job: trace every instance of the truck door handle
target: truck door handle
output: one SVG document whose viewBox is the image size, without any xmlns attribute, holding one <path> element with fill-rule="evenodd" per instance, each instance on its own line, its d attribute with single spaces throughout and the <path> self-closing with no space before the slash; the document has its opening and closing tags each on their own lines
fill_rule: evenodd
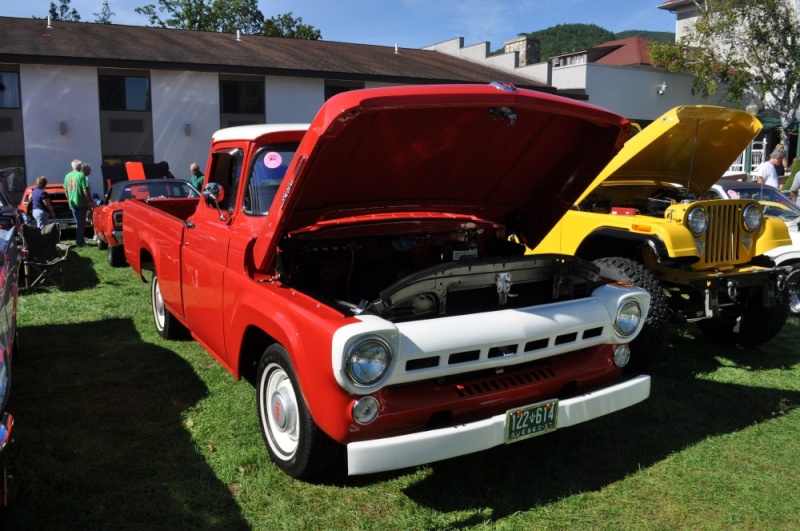
<svg viewBox="0 0 800 531">
<path fill-rule="evenodd" d="M 191 229 L 195 228 L 195 223 L 194 223 L 190 221 L 185 221 L 185 227 L 189 229 Z"/>
</svg>

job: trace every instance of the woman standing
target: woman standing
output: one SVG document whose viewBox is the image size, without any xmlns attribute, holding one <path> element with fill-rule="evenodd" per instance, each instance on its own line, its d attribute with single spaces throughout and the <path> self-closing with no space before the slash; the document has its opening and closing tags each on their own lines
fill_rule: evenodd
<svg viewBox="0 0 800 531">
<path fill-rule="evenodd" d="M 47 183 L 46 177 L 41 176 L 36 179 L 36 185 L 31 194 L 31 200 L 32 214 L 38 228 L 42 228 L 47 224 L 50 218 L 55 216 L 51 201 L 48 194 L 45 190 Z"/>
</svg>

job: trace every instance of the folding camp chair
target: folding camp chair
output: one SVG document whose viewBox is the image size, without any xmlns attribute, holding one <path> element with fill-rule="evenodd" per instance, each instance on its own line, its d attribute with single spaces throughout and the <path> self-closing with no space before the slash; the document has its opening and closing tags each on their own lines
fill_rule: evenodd
<svg viewBox="0 0 800 531">
<path fill-rule="evenodd" d="M 23 250 L 21 254 L 24 267 L 26 291 L 35 287 L 49 282 L 61 289 L 64 289 L 64 266 L 71 246 L 60 243 L 60 226 L 56 223 L 49 223 L 41 229 L 34 225 L 28 224 L 22 225 Z"/>
</svg>

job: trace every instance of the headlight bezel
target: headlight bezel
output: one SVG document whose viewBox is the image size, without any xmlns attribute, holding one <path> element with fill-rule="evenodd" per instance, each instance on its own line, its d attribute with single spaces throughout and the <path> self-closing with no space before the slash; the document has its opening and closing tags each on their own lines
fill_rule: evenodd
<svg viewBox="0 0 800 531">
<path fill-rule="evenodd" d="M 615 315 L 613 326 L 615 332 L 620 338 L 629 339 L 639 330 L 644 318 L 641 306 L 637 300 L 631 299 L 627 299 L 620 304 Z M 629 322 L 632 315 L 636 316 L 634 323 Z M 635 312 L 630 313 L 630 309 L 635 309 Z"/>
<path fill-rule="evenodd" d="M 751 233 L 756 231 L 760 228 L 763 221 L 763 217 L 761 209 L 757 204 L 751 203 L 745 207 L 742 213 L 742 222 L 745 229 L 746 230 Z M 755 220 L 754 226 L 750 227 L 752 226 L 748 223 L 748 218 Z M 755 218 L 751 218 L 753 211 L 757 214 Z"/>
<path fill-rule="evenodd" d="M 343 362 L 343 371 L 350 383 L 357 388 L 362 390 L 373 389 L 381 385 L 388 375 L 391 367 L 394 356 L 390 343 L 380 336 L 374 335 L 368 335 L 360 338 L 352 343 L 345 351 Z M 379 362 L 383 365 L 378 373 L 372 377 L 366 378 L 358 374 L 357 366 L 354 362 L 356 356 L 360 356 L 364 357 L 366 353 L 365 347 L 372 345 L 381 347 L 385 359 Z M 377 359 L 373 357 L 371 359 L 367 359 L 365 363 L 372 363 Z"/>
<path fill-rule="evenodd" d="M 708 228 L 708 214 L 704 207 L 693 207 L 687 214 L 687 226 L 691 232 L 696 237 L 701 236 L 707 232 Z"/>
</svg>

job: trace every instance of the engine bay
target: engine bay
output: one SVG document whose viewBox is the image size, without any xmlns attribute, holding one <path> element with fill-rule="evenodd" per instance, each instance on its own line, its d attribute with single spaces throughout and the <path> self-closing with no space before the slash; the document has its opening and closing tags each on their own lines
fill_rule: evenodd
<svg viewBox="0 0 800 531">
<path fill-rule="evenodd" d="M 411 223 L 372 228 L 369 236 L 356 236 L 343 229 L 297 235 L 283 241 L 277 264 L 282 283 L 314 297 L 347 314 L 373 314 L 397 322 L 529 306 L 588 296 L 601 283 L 595 266 L 578 258 L 561 255 L 525 255 L 525 246 L 507 238 L 504 228 L 492 224 L 460 223 L 458 227 L 427 224 L 424 230 Z"/>
<path fill-rule="evenodd" d="M 636 213 L 656 217 L 662 217 L 669 206 L 673 204 L 696 199 L 693 195 L 687 193 L 686 188 L 668 183 L 629 183 L 604 183 L 577 205 L 580 211 L 610 214 L 613 209 L 634 209 Z"/>
</svg>

